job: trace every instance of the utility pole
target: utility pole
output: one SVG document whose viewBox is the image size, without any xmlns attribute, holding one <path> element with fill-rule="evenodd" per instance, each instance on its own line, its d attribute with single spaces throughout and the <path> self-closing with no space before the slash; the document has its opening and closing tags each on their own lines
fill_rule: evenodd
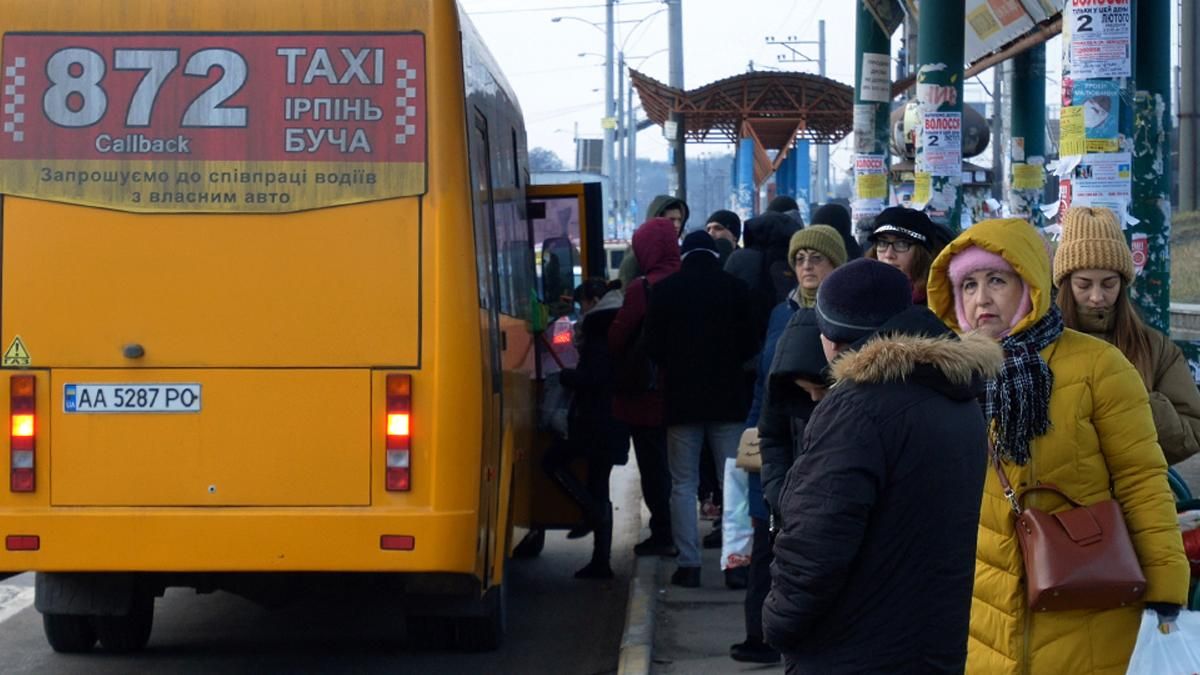
<svg viewBox="0 0 1200 675">
<path fill-rule="evenodd" d="M 604 149 L 602 173 L 608 183 L 605 197 L 606 205 L 605 232 L 615 225 L 616 215 L 615 154 L 615 120 L 616 116 L 614 90 L 614 42 L 615 38 L 614 21 L 614 8 L 615 0 L 606 0 L 605 79 L 605 105 L 606 113 L 603 121 L 604 135 Z"/>
<path fill-rule="evenodd" d="M 684 90 L 682 0 L 665 0 L 668 7 L 669 33 L 669 85 L 674 88 Z M 686 202 L 687 196 L 685 137 L 685 119 L 681 113 L 671 113 L 674 135 L 669 139 L 671 146 L 670 162 L 674 170 L 674 196 Z"/>
<path fill-rule="evenodd" d="M 626 222 L 632 225 L 638 222 L 636 210 L 637 202 L 636 153 L 636 144 L 639 127 L 633 102 L 633 91 L 632 78 L 627 76 L 627 105 L 626 126 L 627 142 L 626 167 L 623 175 L 625 180 L 626 210 Z"/>
<path fill-rule="evenodd" d="M 623 50 L 618 52 L 616 84 L 617 93 L 616 112 L 616 161 L 614 165 L 614 184 L 616 196 L 615 222 L 613 230 L 613 234 L 618 231 L 624 220 L 626 196 L 625 183 L 625 159 L 626 137 L 628 130 L 628 122 L 625 118 L 624 93 L 625 65 L 624 54 Z"/>
<path fill-rule="evenodd" d="M 1180 4 L 1180 63 L 1181 77 L 1179 112 L 1179 207 L 1181 211 L 1191 211 L 1200 208 L 1200 182 L 1197 178 L 1197 163 L 1200 159 L 1200 94 L 1198 90 L 1198 82 L 1200 61 L 1197 57 L 1197 42 L 1200 38 L 1200 11 L 1195 0 L 1183 0 Z"/>
<path fill-rule="evenodd" d="M 818 73 L 822 77 L 826 76 L 825 39 L 825 21 L 821 19 L 818 23 L 818 41 L 799 40 L 794 36 L 789 36 L 782 40 L 777 40 L 773 37 L 766 38 L 766 44 L 782 46 L 790 51 L 792 55 L 780 54 L 777 60 L 782 63 L 817 63 Z M 817 203 L 827 201 L 829 186 L 829 148 L 827 144 L 817 144 L 817 168 L 811 188 L 806 185 L 805 189 Z M 818 57 L 814 59 L 806 55 L 796 47 L 803 45 L 814 45 L 818 46 Z"/>
<path fill-rule="evenodd" d="M 1001 113 L 1004 107 L 1004 96 L 1003 63 L 992 66 L 993 77 L 992 92 L 991 143 L 993 165 L 992 170 L 991 194 L 994 199 L 1001 200 L 1004 194 L 1004 183 L 1003 130 L 1003 117 Z"/>
<path fill-rule="evenodd" d="M 1132 298 L 1146 321 L 1163 332 L 1170 331 L 1170 238 L 1171 216 L 1170 193 L 1170 61 L 1170 0 L 1136 0 L 1134 75 L 1137 89 L 1134 100 L 1133 136 L 1134 140 L 1132 213 L 1140 221 L 1130 226 L 1137 274 L 1132 291 Z"/>
<path fill-rule="evenodd" d="M 931 219 L 957 231 L 961 228 L 962 196 L 962 115 L 965 3 L 960 0 L 923 0 L 919 17 L 918 42 L 917 100 L 919 104 L 916 134 L 916 158 L 913 202 L 915 208 L 924 208 Z"/>
<path fill-rule="evenodd" d="M 1045 183 L 1045 135 L 1046 121 L 1045 98 L 1045 43 L 1033 47 L 1015 57 L 1012 62 L 1010 116 L 1012 128 L 1009 151 L 1010 166 L 1009 185 L 1009 207 L 1013 216 L 1023 218 L 1039 228 L 1046 223 L 1040 207 Z"/>
<path fill-rule="evenodd" d="M 852 204 L 852 217 L 856 237 L 865 240 L 874 218 L 882 211 L 888 199 L 889 145 L 888 140 L 891 93 L 890 62 L 890 38 L 880 26 L 863 2 L 858 2 L 856 13 L 856 53 L 854 125 L 854 198 Z"/>
<path fill-rule="evenodd" d="M 817 146 L 818 181 L 816 199 L 819 204 L 828 201 L 829 189 L 829 145 L 822 143 Z M 818 42 L 818 67 L 820 76 L 826 77 L 826 64 L 825 19 L 818 22 L 819 33 Z"/>
</svg>

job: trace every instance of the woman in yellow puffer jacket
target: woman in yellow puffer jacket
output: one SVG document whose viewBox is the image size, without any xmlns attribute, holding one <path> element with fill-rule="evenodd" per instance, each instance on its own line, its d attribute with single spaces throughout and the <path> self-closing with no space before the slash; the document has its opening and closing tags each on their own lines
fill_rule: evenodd
<svg viewBox="0 0 1200 675">
<path fill-rule="evenodd" d="M 1136 370 L 1113 345 L 1063 327 L 1061 313 L 1051 302 L 1050 261 L 1040 237 L 1025 221 L 1013 219 L 984 221 L 963 232 L 934 261 L 929 280 L 929 307 L 957 332 L 980 331 L 1000 341 L 1006 352 L 1002 375 L 989 382 L 985 413 L 992 425 L 991 440 L 1009 480 L 1018 492 L 1041 482 L 1053 483 L 1080 503 L 1091 504 L 1113 497 L 1119 502 L 1148 585 L 1143 601 L 1166 616 L 1185 602 L 1189 573 L 1166 476 L 1166 462 L 1157 441 L 1146 390 Z M 983 496 L 978 537 L 967 673 L 1124 674 L 1136 639 L 1142 607 L 1033 613 L 1026 606 L 1023 565 L 1009 506 L 994 470 L 989 469 Z M 1025 499 L 1024 505 L 1054 512 L 1070 507 L 1054 493 L 1037 492 Z"/>
</svg>

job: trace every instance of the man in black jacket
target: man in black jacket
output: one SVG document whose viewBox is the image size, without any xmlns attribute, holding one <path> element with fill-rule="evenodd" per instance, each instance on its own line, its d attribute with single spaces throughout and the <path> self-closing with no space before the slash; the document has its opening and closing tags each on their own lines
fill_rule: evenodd
<svg viewBox="0 0 1200 675">
<path fill-rule="evenodd" d="M 665 417 L 668 428 L 668 458 L 672 482 L 671 519 L 679 566 L 671 583 L 694 588 L 700 584 L 700 540 L 696 513 L 699 457 L 705 442 L 712 451 L 720 478 L 727 458 L 735 458 L 750 403 L 742 383 L 744 362 L 758 350 L 757 338 L 749 316 L 749 292 L 745 284 L 721 270 L 717 248 L 711 236 L 701 230 L 687 235 L 681 249 L 681 270 L 660 282 L 653 290 L 646 320 L 647 353 L 662 368 L 665 385 Z"/>
<path fill-rule="evenodd" d="M 776 541 L 772 588 L 763 610 L 766 641 L 785 654 L 788 673 L 960 673 L 964 670 L 979 510 L 987 458 L 986 427 L 976 396 L 985 381 L 999 369 L 1003 355 L 994 342 L 973 337 L 956 340 L 927 308 L 911 305 L 911 288 L 903 272 L 865 258 L 838 268 L 824 281 L 817 295 L 816 316 L 835 384 L 821 400 L 806 427 L 803 450 L 787 476 L 780 498 L 783 528 Z"/>
</svg>

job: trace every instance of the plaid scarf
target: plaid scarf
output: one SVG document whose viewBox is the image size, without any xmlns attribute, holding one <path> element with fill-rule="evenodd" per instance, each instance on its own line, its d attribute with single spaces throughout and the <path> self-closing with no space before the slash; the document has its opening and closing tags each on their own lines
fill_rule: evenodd
<svg viewBox="0 0 1200 675">
<path fill-rule="evenodd" d="M 1036 437 L 1045 434 L 1050 428 L 1048 411 L 1053 382 L 1053 374 L 1038 352 L 1055 341 L 1062 334 L 1064 327 L 1062 316 L 1057 306 L 1052 304 L 1049 312 L 1030 328 L 1018 334 L 1006 337 L 1000 342 L 1005 355 L 1002 369 L 995 379 L 988 381 L 985 415 L 993 425 L 994 448 L 1002 459 L 1024 466 L 1030 458 L 1030 442 Z"/>
</svg>

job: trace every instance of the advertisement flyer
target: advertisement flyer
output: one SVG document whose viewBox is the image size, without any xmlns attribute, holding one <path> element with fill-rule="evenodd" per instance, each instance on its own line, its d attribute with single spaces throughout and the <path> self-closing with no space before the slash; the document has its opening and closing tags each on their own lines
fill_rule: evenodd
<svg viewBox="0 0 1200 675">
<path fill-rule="evenodd" d="M 1060 119 L 1060 156 L 1065 157 L 1084 155 L 1086 151 L 1086 141 L 1084 112 L 1083 107 L 1071 106 L 1061 108 Z"/>
<path fill-rule="evenodd" d="M 1014 163 L 1012 166 L 1012 188 L 1018 190 L 1022 190 L 1041 189 L 1045 183 L 1045 171 L 1043 166 L 1039 164 Z"/>
<path fill-rule="evenodd" d="M 1131 0 L 1068 0 L 1064 20 L 1064 36 L 1069 33 L 1070 41 L 1070 73 L 1075 80 L 1128 77 L 1132 75 L 1131 66 L 1131 29 L 1132 23 Z"/>
<path fill-rule="evenodd" d="M 1082 110 L 1086 152 L 1112 153 L 1118 151 L 1118 124 L 1120 87 L 1116 80 L 1086 80 L 1073 82 L 1072 97 L 1073 106 Z"/>
<path fill-rule="evenodd" d="M 855 156 L 855 196 L 859 199 L 885 199 L 887 195 L 887 188 L 885 156 L 878 154 L 860 154 Z"/>
<path fill-rule="evenodd" d="M 864 101 L 887 102 L 891 100 L 891 84 L 890 61 L 889 55 L 864 52 L 862 56 L 861 79 L 859 90 L 859 96 Z"/>
<path fill-rule="evenodd" d="M 1127 207 L 1132 197 L 1132 166 L 1131 153 L 1125 153 L 1098 153 L 1085 155 L 1082 161 L 1074 168 L 1071 178 L 1071 205 L 1078 206 L 1106 207 L 1115 211 L 1123 224 L 1126 220 Z"/>
<path fill-rule="evenodd" d="M 426 127 L 424 37 L 409 33 L 123 33 L 73 34 L 8 32 L 3 38 L 5 126 L 0 136 L 0 192 L 131 211 L 206 212 L 283 212 L 421 194 L 426 182 Z"/>
<path fill-rule="evenodd" d="M 921 151 L 917 154 L 916 171 L 941 176 L 958 176 L 962 170 L 962 114 L 958 112 L 926 112 L 923 116 L 921 126 L 922 140 Z"/>
</svg>

